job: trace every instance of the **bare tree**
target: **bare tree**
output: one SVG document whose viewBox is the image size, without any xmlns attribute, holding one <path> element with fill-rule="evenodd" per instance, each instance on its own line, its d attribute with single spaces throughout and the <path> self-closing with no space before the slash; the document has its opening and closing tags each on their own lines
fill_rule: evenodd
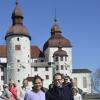
<svg viewBox="0 0 100 100">
<path fill-rule="evenodd" d="M 93 91 L 94 91 L 98 93 L 100 93 L 100 68 L 99 68 L 97 69 L 96 70 L 94 74 L 93 73 L 92 83 L 92 87 Z"/>
</svg>

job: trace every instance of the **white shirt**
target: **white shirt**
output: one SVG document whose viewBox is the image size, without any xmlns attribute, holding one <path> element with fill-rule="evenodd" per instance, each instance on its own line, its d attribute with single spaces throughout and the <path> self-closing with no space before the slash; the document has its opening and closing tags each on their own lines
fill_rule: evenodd
<svg viewBox="0 0 100 100">
<path fill-rule="evenodd" d="M 27 92 L 31 90 L 31 89 L 28 85 L 25 89 L 24 87 L 22 88 L 21 86 L 20 93 L 20 100 L 24 100 L 25 94 Z"/>
<path fill-rule="evenodd" d="M 74 100 L 82 100 L 82 98 L 80 94 L 78 92 L 76 96 L 74 96 Z"/>
</svg>

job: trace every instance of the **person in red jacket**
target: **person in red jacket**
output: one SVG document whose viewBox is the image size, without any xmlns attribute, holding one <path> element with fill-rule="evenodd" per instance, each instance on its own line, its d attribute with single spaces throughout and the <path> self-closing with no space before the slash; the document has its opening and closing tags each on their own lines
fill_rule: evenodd
<svg viewBox="0 0 100 100">
<path fill-rule="evenodd" d="M 10 82 L 9 85 L 9 90 L 12 94 L 11 100 L 17 100 L 17 90 L 16 86 L 14 82 Z"/>
</svg>

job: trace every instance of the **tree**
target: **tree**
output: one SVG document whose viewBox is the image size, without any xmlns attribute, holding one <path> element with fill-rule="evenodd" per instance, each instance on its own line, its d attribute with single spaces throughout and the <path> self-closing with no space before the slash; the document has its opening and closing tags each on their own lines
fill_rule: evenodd
<svg viewBox="0 0 100 100">
<path fill-rule="evenodd" d="M 92 88 L 94 92 L 100 93 L 100 68 L 99 68 L 97 69 L 96 70 L 94 74 L 93 73 L 92 84 Z"/>
</svg>

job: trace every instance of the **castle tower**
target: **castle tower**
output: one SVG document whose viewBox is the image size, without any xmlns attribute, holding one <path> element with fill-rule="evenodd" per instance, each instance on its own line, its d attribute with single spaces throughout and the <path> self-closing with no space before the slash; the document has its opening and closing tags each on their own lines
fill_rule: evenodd
<svg viewBox="0 0 100 100">
<path fill-rule="evenodd" d="M 68 67 L 69 67 L 70 71 L 69 69 L 69 73 L 72 73 L 72 46 L 70 41 L 64 37 L 63 37 L 61 33 L 62 33 L 56 19 L 53 21 L 55 21 L 54 24 L 51 29 L 51 37 L 48 39 L 44 45 L 43 49 L 45 56 L 47 60 L 47 61 L 52 63 L 53 61 L 55 64 L 53 57 L 55 51 L 57 51 L 59 46 L 62 47 L 62 50 L 66 51 L 68 56 L 67 59 L 66 63 L 65 61 L 65 66 Z M 60 40 L 60 45 L 59 43 Z M 51 66 L 53 66 L 52 64 Z"/>
<path fill-rule="evenodd" d="M 5 36 L 5 38 L 7 46 L 7 71 L 8 69 L 7 74 L 7 81 L 10 82 L 8 81 L 13 81 L 18 85 L 20 86 L 22 84 L 22 80 L 30 75 L 31 69 L 30 65 L 31 67 L 30 57 L 31 59 L 30 50 L 30 45 L 31 37 L 30 37 L 28 32 L 24 25 L 23 24 L 23 20 L 24 18 L 18 4 L 18 1 L 16 1 L 16 5 L 14 11 L 12 13 L 12 25 L 9 30 Z"/>
</svg>

